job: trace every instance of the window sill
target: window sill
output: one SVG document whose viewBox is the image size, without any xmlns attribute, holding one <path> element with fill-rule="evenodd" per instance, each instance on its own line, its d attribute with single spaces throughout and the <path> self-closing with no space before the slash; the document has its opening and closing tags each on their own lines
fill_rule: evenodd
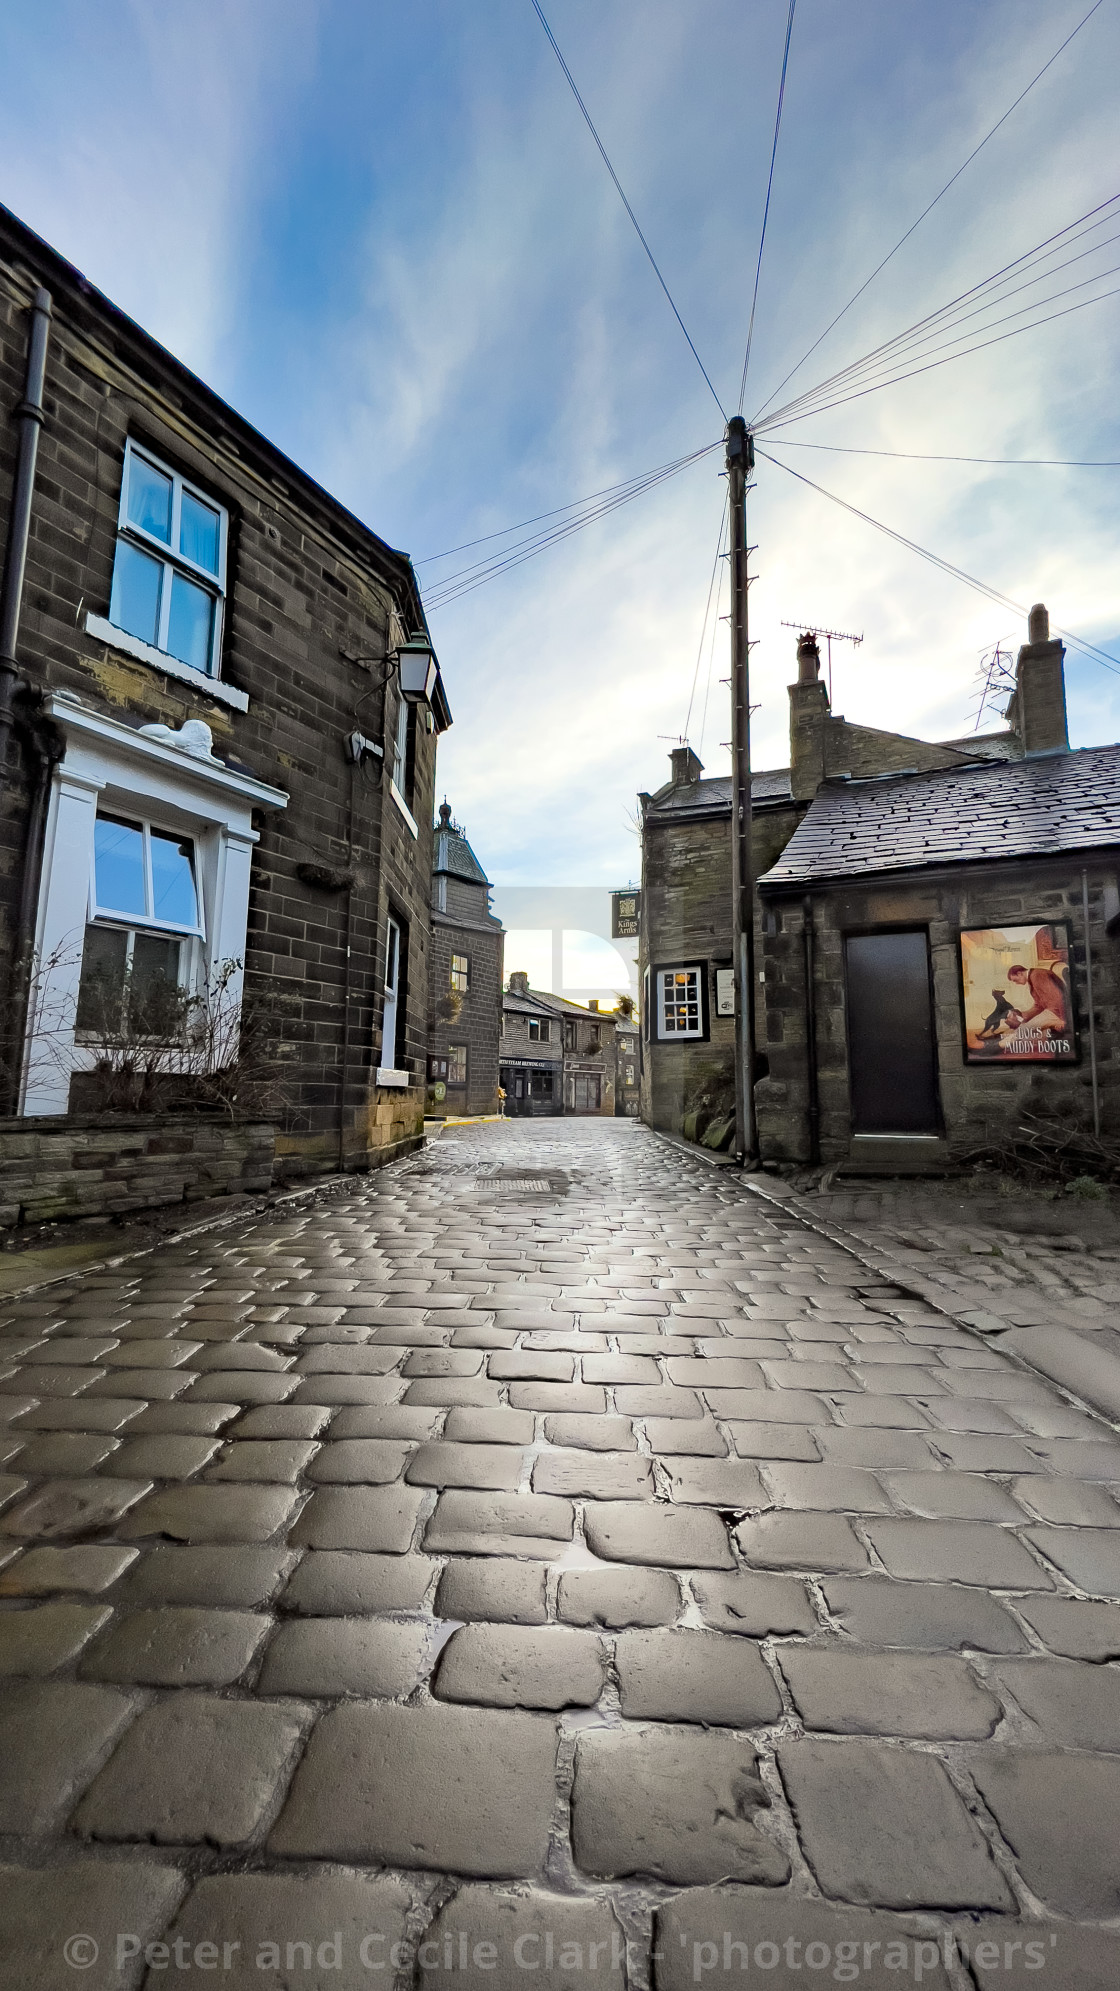
<svg viewBox="0 0 1120 1991">
<path fill-rule="evenodd" d="M 389 786 L 391 795 L 405 821 L 414 840 L 418 840 L 418 825 L 397 785 L 390 775 Z"/>
<path fill-rule="evenodd" d="M 249 709 L 248 695 L 240 689 L 204 673 L 115 626 L 104 617 L 87 612 L 84 625 L 86 633 L 111 647 L 193 687 L 208 698 L 243 712 Z"/>
<path fill-rule="evenodd" d="M 412 1084 L 412 1074 L 406 1070 L 391 1068 L 378 1067 L 376 1071 L 376 1081 L 378 1085 L 383 1087 L 406 1088 Z"/>
</svg>

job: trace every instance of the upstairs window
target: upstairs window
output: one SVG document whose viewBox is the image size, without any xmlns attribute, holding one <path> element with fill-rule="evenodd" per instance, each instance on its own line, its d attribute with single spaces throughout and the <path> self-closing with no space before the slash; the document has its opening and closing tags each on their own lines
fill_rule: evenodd
<svg viewBox="0 0 1120 1991">
<path fill-rule="evenodd" d="M 599 1049 L 601 1041 L 600 1036 L 600 1027 L 597 1023 L 589 1027 L 587 1045 L 588 1051 L 595 1051 Z"/>
<path fill-rule="evenodd" d="M 575 1052 L 577 1046 L 577 1035 L 575 1022 L 566 1020 L 563 1025 L 563 1047 L 565 1051 Z"/>
<path fill-rule="evenodd" d="M 550 1033 L 550 1023 L 548 1018 L 529 1017 L 528 1022 L 528 1038 L 530 1042 L 544 1043 L 549 1041 Z"/>
<path fill-rule="evenodd" d="M 176 471 L 130 440 L 126 446 L 109 619 L 116 627 L 206 675 L 218 675 L 225 591 L 228 512 Z"/>
<path fill-rule="evenodd" d="M 193 979 L 196 942 L 202 939 L 195 843 L 147 822 L 98 814 L 95 825 L 89 912 L 83 951 L 76 1024 L 79 1034 L 113 1038 L 126 1033 L 167 1040 L 179 1036 L 185 1016 L 184 996 Z"/>
<path fill-rule="evenodd" d="M 469 958 L 466 954 L 453 953 L 451 958 L 450 983 L 452 990 L 460 994 L 466 994 L 469 989 Z"/>
</svg>

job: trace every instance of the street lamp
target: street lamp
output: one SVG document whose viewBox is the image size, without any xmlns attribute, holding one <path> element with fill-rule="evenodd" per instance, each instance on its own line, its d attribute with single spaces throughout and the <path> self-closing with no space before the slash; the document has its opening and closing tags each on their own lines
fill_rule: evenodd
<svg viewBox="0 0 1120 1991">
<path fill-rule="evenodd" d="M 438 677 L 438 667 L 434 652 L 428 640 L 420 634 L 415 634 L 395 652 L 402 696 L 408 703 L 430 705 Z"/>
</svg>

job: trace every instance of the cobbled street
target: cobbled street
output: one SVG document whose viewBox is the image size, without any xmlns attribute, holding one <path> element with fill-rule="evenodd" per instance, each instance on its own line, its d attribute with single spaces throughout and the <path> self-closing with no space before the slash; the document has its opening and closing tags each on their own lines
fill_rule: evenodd
<svg viewBox="0 0 1120 1991">
<path fill-rule="evenodd" d="M 863 1260 L 770 1193 L 627 1122 L 572 1119 L 455 1129 L 407 1163 L 7 1302 L 0 1365 L 0 1831 L 3 1991 L 200 1983 L 267 1991 L 305 1987 L 646 1987 L 787 1984 L 1115 1987 L 1120 1975 L 1120 1564 L 1120 1447 L 1111 1428 L 1025 1362 Z"/>
</svg>

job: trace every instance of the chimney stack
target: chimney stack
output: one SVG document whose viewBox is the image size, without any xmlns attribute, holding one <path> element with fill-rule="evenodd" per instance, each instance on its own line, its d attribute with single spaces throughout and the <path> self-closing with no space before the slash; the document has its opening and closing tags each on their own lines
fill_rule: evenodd
<svg viewBox="0 0 1120 1991">
<path fill-rule="evenodd" d="M 798 680 L 789 686 L 791 790 L 795 800 L 812 800 L 824 779 L 826 734 L 830 711 L 827 691 L 820 677 L 820 654 L 816 637 L 811 631 L 799 636 L 797 647 Z"/>
<path fill-rule="evenodd" d="M 1064 680 L 1064 647 L 1060 640 L 1050 638 L 1048 610 L 1039 602 L 1030 609 L 1028 627 L 1028 642 L 1020 648 L 1017 661 L 1016 686 L 1006 713 L 1010 726 L 1019 735 L 1025 754 L 1069 749 Z"/>
<path fill-rule="evenodd" d="M 703 770 L 703 765 L 691 747 L 686 743 L 672 750 L 670 757 L 671 761 L 671 786 L 694 785 L 698 783 Z"/>
<path fill-rule="evenodd" d="M 515 971 L 510 973 L 508 983 L 509 993 L 527 998 L 529 994 L 528 974 L 523 971 Z"/>
</svg>

